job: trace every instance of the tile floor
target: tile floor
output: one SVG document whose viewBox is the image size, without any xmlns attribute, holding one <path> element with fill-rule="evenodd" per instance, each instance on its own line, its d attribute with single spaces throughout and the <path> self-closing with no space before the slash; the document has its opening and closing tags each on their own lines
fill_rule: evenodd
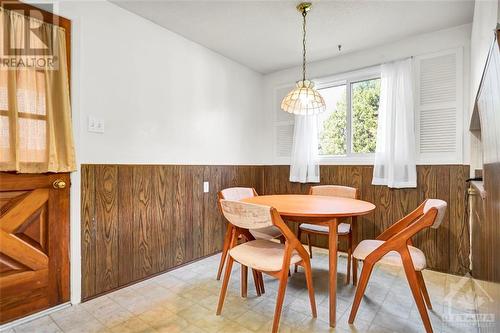
<svg viewBox="0 0 500 333">
<path fill-rule="evenodd" d="M 221 283 L 215 280 L 216 271 L 220 255 L 215 255 L 148 280 L 81 304 L 57 312 L 13 328 L 7 332 L 153 332 L 186 332 L 190 333 L 205 332 L 270 332 L 278 283 L 270 277 L 265 277 L 266 294 L 257 298 L 250 273 L 248 299 L 240 299 L 239 266 L 235 264 L 222 316 L 214 316 Z M 347 321 L 355 289 L 352 285 L 344 286 L 346 259 L 341 256 L 339 260 L 337 312 L 338 323 L 336 331 L 328 327 L 328 256 L 325 250 L 314 249 L 313 274 L 318 312 L 317 320 L 311 317 L 304 275 L 301 271 L 292 275 L 288 285 L 280 328 L 280 332 L 423 332 L 423 326 L 402 270 L 394 267 L 378 265 L 373 273 L 354 325 L 349 325 Z M 470 279 L 425 270 L 424 274 L 434 308 L 430 315 L 435 332 L 478 332 L 480 326 L 476 319 L 474 282 Z"/>
</svg>

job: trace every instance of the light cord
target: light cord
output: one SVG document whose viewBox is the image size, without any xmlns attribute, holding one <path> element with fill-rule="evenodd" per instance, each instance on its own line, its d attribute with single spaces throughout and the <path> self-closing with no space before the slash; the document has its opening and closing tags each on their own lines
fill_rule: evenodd
<svg viewBox="0 0 500 333">
<path fill-rule="evenodd" d="M 302 81 L 305 81 L 306 79 L 306 17 L 307 13 L 306 9 L 304 9 L 302 10 L 303 22 L 303 38 L 302 42 L 303 46 L 303 74 Z"/>
</svg>

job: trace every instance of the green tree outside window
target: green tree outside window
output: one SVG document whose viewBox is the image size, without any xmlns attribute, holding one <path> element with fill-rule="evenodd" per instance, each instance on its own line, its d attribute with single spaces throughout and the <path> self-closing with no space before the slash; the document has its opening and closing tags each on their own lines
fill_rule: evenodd
<svg viewBox="0 0 500 333">
<path fill-rule="evenodd" d="M 363 81 L 357 82 L 351 84 L 352 123 L 352 153 L 375 153 L 376 143 L 377 122 L 380 93 L 380 79 L 372 79 Z M 331 111 L 327 119 L 323 122 L 323 126 L 320 130 L 319 145 L 319 155 L 344 155 L 347 151 L 347 131 L 346 96 L 344 93 L 336 103 L 335 109 Z"/>
</svg>

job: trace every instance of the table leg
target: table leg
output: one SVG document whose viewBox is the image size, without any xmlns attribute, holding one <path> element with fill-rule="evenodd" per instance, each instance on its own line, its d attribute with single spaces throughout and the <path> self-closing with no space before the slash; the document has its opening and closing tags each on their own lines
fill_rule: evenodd
<svg viewBox="0 0 500 333">
<path fill-rule="evenodd" d="M 352 250 L 353 252 L 358 243 L 357 224 L 357 217 L 353 215 L 351 223 L 352 243 Z M 357 285 L 358 265 L 358 261 L 352 256 L 352 264 L 353 274 L 352 272 L 353 280 L 353 285 L 355 286 Z"/>
<path fill-rule="evenodd" d="M 336 323 L 336 299 L 337 277 L 337 219 L 333 219 L 330 223 L 329 232 L 329 295 L 330 317 L 329 319 L 331 327 L 335 327 Z"/>
</svg>

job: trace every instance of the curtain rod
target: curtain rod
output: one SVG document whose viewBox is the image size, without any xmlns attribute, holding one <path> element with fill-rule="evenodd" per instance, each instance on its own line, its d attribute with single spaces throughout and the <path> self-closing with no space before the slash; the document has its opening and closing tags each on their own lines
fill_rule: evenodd
<svg viewBox="0 0 500 333">
<path fill-rule="evenodd" d="M 399 58 L 396 59 L 384 62 L 357 68 L 350 70 L 343 71 L 321 76 L 321 77 L 314 78 L 313 81 L 319 80 L 320 81 L 323 79 L 328 79 L 326 78 L 333 77 L 343 75 L 343 74 L 366 70 L 375 67 L 380 66 L 386 63 L 388 63 L 405 60 L 410 59 L 414 59 L 415 56 L 409 56 L 405 57 Z"/>
</svg>

